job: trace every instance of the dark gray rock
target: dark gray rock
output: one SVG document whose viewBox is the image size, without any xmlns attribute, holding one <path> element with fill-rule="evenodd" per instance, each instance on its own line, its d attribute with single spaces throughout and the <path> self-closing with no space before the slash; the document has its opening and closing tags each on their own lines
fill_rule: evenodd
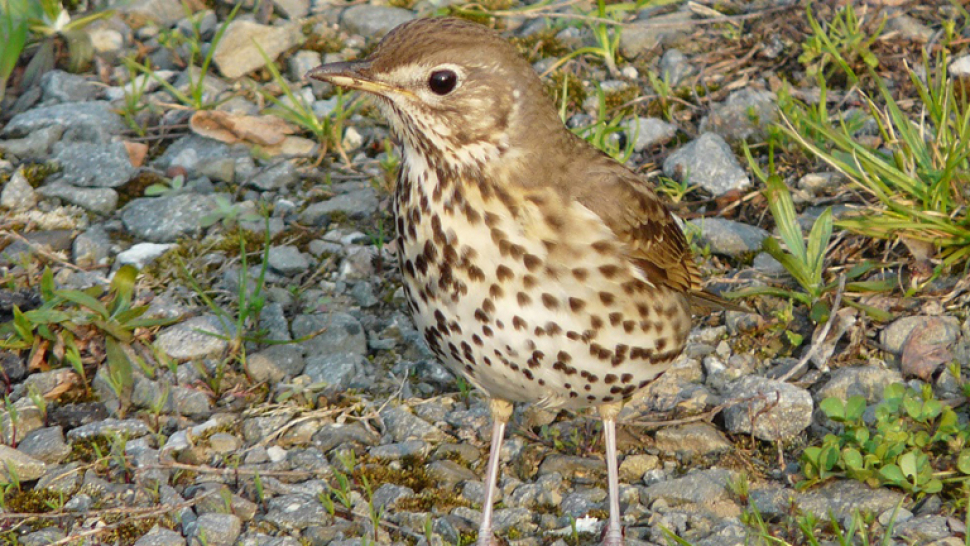
<svg viewBox="0 0 970 546">
<path fill-rule="evenodd" d="M 235 326 L 224 318 L 210 314 L 194 317 L 184 322 L 167 327 L 159 333 L 156 339 L 156 347 L 170 357 L 180 360 L 192 360 L 218 356 L 226 349 L 228 342 L 220 337 L 234 335 Z"/>
<path fill-rule="evenodd" d="M 47 160 L 53 145 L 60 140 L 64 132 L 64 127 L 59 125 L 46 126 L 31 132 L 22 138 L 14 138 L 6 140 L 0 140 L 0 150 L 21 159 L 36 160 Z"/>
<path fill-rule="evenodd" d="M 689 424 L 659 429 L 656 435 L 656 447 L 663 452 L 670 454 L 681 454 L 689 457 L 713 454 L 733 449 L 732 445 L 718 429 L 707 423 L 691 423 Z"/>
<path fill-rule="evenodd" d="M 635 137 L 634 146 L 634 151 L 640 152 L 651 147 L 667 143 L 676 136 L 677 130 L 676 126 L 657 118 L 648 118 L 640 117 L 627 121 L 624 126 L 624 132 L 631 138 Z"/>
<path fill-rule="evenodd" d="M 341 17 L 341 22 L 348 31 L 359 34 L 367 38 L 379 38 L 395 27 L 416 17 L 412 11 L 400 8 L 367 4 L 360 4 L 351 7 L 344 11 Z"/>
<path fill-rule="evenodd" d="M 317 499 L 306 495 L 299 494 L 295 495 L 284 495 L 272 498 L 268 502 L 268 509 L 264 520 L 286 531 L 297 531 L 305 529 L 312 525 L 326 525 L 332 521 L 331 517 Z"/>
<path fill-rule="evenodd" d="M 713 105 L 710 114 L 701 121 L 700 131 L 716 133 L 728 140 L 740 141 L 754 138 L 763 139 L 765 129 L 777 121 L 777 97 L 771 91 L 746 88 L 742 88 L 731 93 L 723 103 Z"/>
<path fill-rule="evenodd" d="M 108 187 L 80 187 L 60 182 L 41 186 L 36 192 L 46 197 L 53 197 L 95 213 L 107 215 L 115 211 L 119 198 L 118 192 Z M 117 176 L 123 176 L 123 172 L 119 171 Z M 123 180 L 122 184 L 128 180 Z"/>
<path fill-rule="evenodd" d="M 903 378 L 899 371 L 882 368 L 874 365 L 859 367 L 847 367 L 833 370 L 830 379 L 816 392 L 816 400 L 820 402 L 826 398 L 834 397 L 844 401 L 853 396 L 858 395 L 865 397 L 868 403 L 876 403 L 882 400 L 885 387 L 891 384 L 902 383 Z"/>
<path fill-rule="evenodd" d="M 281 275 L 290 276 L 297 275 L 306 271 L 309 266 L 309 262 L 305 255 L 302 254 L 297 247 L 290 245 L 280 245 L 269 248 L 268 259 L 269 267 Z"/>
<path fill-rule="evenodd" d="M 794 438 L 811 424 L 814 407 L 811 395 L 808 391 L 788 383 L 755 376 L 747 376 L 731 385 L 727 396 L 737 399 L 750 399 L 743 403 L 732 405 L 724 410 L 725 423 L 728 430 L 735 433 L 748 433 L 762 440 L 771 441 Z"/>
<path fill-rule="evenodd" d="M 431 442 L 445 441 L 447 437 L 441 430 L 399 406 L 389 405 L 379 412 L 387 432 L 398 442 L 415 439 Z"/>
<path fill-rule="evenodd" d="M 699 245 L 709 245 L 712 253 L 734 257 L 740 256 L 747 253 L 760 251 L 762 242 L 766 238 L 772 236 L 766 230 L 724 218 L 701 218 L 690 220 L 690 224 L 699 227 L 701 234 Z"/>
<path fill-rule="evenodd" d="M 19 450 L 29 456 L 48 464 L 57 464 L 64 460 L 71 452 L 71 448 L 65 441 L 62 426 L 40 428 L 32 431 L 25 436 L 18 445 Z"/>
<path fill-rule="evenodd" d="M 46 103 L 69 103 L 89 101 L 95 99 L 101 92 L 102 88 L 89 79 L 82 76 L 55 69 L 44 74 L 40 81 L 43 92 L 42 100 Z"/>
<path fill-rule="evenodd" d="M 731 494 L 728 488 L 728 483 L 736 477 L 732 471 L 723 469 L 696 470 L 682 477 L 653 484 L 641 490 L 641 503 L 648 506 L 658 500 L 663 499 L 666 503 L 674 505 L 687 503 L 704 505 L 719 502 L 730 502 Z"/>
<path fill-rule="evenodd" d="M 111 142 L 107 143 L 62 141 L 54 144 L 52 160 L 62 167 L 60 180 L 72 186 L 107 188 L 117 188 L 129 181 L 136 171 L 131 163 L 127 150 L 121 142 Z"/>
<path fill-rule="evenodd" d="M 140 239 L 159 243 L 174 242 L 178 237 L 196 232 L 202 229 L 202 219 L 217 208 L 215 196 L 188 193 L 168 196 L 135 199 L 126 205 L 121 212 L 122 221 L 129 232 Z"/>
<path fill-rule="evenodd" d="M 688 11 L 678 11 L 673 13 L 634 22 L 624 27 L 620 37 L 620 52 L 626 59 L 632 59 L 648 53 L 663 45 L 671 45 L 679 43 L 686 38 L 692 30 L 691 20 L 693 15 Z"/>
<path fill-rule="evenodd" d="M 114 434 L 120 434 L 125 435 L 130 439 L 138 438 L 151 432 L 147 425 L 140 420 L 136 419 L 121 420 L 113 418 L 110 418 L 83 425 L 68 431 L 67 435 L 67 439 L 72 442 L 84 439 L 89 439 L 97 437 L 105 437 Z"/>
<path fill-rule="evenodd" d="M 103 101 L 92 101 L 90 102 L 68 103 L 39 107 L 14 116 L 0 134 L 7 138 L 23 138 L 34 132 L 52 127 L 59 127 L 64 133 L 63 140 L 95 142 L 107 143 L 111 136 L 123 133 L 127 128 L 120 115 L 116 113 L 110 103 Z"/>
<path fill-rule="evenodd" d="M 40 198 L 37 193 L 25 177 L 22 169 L 17 169 L 5 184 L 0 192 L 0 206 L 10 211 L 23 211 L 31 209 L 36 206 Z"/>
<path fill-rule="evenodd" d="M 301 223 L 315 226 L 326 225 L 335 213 L 339 213 L 351 219 L 362 219 L 375 213 L 379 205 L 375 190 L 369 188 L 362 189 L 337 195 L 328 200 L 312 204 L 302 211 L 299 216 Z"/>
<path fill-rule="evenodd" d="M 234 544 L 242 529 L 242 523 L 239 517 L 233 514 L 213 513 L 207 513 L 199 516 L 196 522 L 189 542 L 190 546 L 230 546 Z"/>
<path fill-rule="evenodd" d="M 305 363 L 301 349 L 294 345 L 273 345 L 268 348 L 247 357 L 247 370 L 254 381 L 275 384 L 287 377 L 295 377 L 304 371 Z"/>
<path fill-rule="evenodd" d="M 134 546 L 185 546 L 186 542 L 182 535 L 172 530 L 160 527 L 156 525 L 155 527 L 136 541 Z"/>
<path fill-rule="evenodd" d="M 300 338 L 313 334 L 318 334 L 300 344 L 304 349 L 306 355 L 322 355 L 342 353 L 352 353 L 362 355 L 367 353 L 367 345 L 365 332 L 359 321 L 351 315 L 344 313 L 333 313 L 329 314 L 311 314 L 299 315 L 293 320 L 292 329 L 295 338 Z"/>
<path fill-rule="evenodd" d="M 293 164 L 287 160 L 279 163 L 261 171 L 253 177 L 247 181 L 247 185 L 263 191 L 273 191 L 290 187 L 299 181 L 299 176 Z"/>
<path fill-rule="evenodd" d="M 372 366 L 363 355 L 356 353 L 328 353 L 320 354 L 308 353 L 305 368 L 303 373 L 310 377 L 314 383 L 322 383 L 342 389 L 367 387 L 373 384 L 371 373 Z"/>
<path fill-rule="evenodd" d="M 698 138 L 682 147 L 673 153 L 664 161 L 663 170 L 666 176 L 683 180 L 689 180 L 690 184 L 700 186 L 716 196 L 749 186 L 751 182 L 744 170 L 740 166 L 730 147 L 721 136 L 711 133 L 704 133 Z"/>
</svg>

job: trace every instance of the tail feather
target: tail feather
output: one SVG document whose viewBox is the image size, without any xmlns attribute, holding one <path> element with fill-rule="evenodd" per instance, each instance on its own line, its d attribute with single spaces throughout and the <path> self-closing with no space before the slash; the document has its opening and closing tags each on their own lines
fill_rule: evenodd
<svg viewBox="0 0 970 546">
<path fill-rule="evenodd" d="M 751 310 L 736 304 L 705 290 L 690 292 L 688 296 L 691 306 L 694 307 L 709 310 L 727 310 L 748 313 L 752 312 Z"/>
</svg>

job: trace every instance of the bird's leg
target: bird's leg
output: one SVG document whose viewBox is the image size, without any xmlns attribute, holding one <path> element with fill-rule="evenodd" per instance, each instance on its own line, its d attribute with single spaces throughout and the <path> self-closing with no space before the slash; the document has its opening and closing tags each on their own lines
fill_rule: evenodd
<svg viewBox="0 0 970 546">
<path fill-rule="evenodd" d="M 476 546 L 492 546 L 496 544 L 491 529 L 494 498 L 494 492 L 496 488 L 501 447 L 506 426 L 512 412 L 512 404 L 508 401 L 492 398 L 490 402 L 490 410 L 493 422 L 490 452 L 485 480 L 486 494 L 482 509 L 482 517 Z"/>
<path fill-rule="evenodd" d="M 619 492 L 615 420 L 623 404 L 610 404 L 599 407 L 599 412 L 603 420 L 603 424 L 606 449 L 605 457 L 607 465 L 608 477 L 609 505 L 609 520 L 603 540 L 603 546 L 623 546 L 624 542 L 622 529 L 620 521 Z"/>
</svg>

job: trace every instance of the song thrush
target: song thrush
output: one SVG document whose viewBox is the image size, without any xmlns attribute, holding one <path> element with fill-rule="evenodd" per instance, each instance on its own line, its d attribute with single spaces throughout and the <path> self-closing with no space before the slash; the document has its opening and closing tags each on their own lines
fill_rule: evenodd
<svg viewBox="0 0 970 546">
<path fill-rule="evenodd" d="M 604 545 L 622 546 L 614 421 L 623 403 L 665 371 L 683 349 L 690 329 L 690 298 L 704 298 L 687 241 L 670 212 L 639 176 L 567 130 L 532 67 L 501 35 L 481 25 L 450 18 L 412 20 L 390 31 L 367 60 L 326 64 L 311 71 L 307 76 L 373 94 L 403 146 L 403 163 L 395 190 L 394 204 L 400 265 L 409 307 L 430 348 L 447 365 L 489 396 L 493 427 L 478 545 L 492 545 L 491 518 L 501 441 L 514 402 L 532 402 L 548 408 L 596 407 L 603 419 L 608 477 L 610 518 L 604 534 Z"/>
</svg>

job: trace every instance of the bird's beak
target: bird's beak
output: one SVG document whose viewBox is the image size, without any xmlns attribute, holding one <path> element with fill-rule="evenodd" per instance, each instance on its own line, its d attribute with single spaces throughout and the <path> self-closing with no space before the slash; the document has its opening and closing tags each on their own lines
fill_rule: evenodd
<svg viewBox="0 0 970 546">
<path fill-rule="evenodd" d="M 359 90 L 379 95 L 385 95 L 397 88 L 374 79 L 371 73 L 371 63 L 366 60 L 361 61 L 339 62 L 321 65 L 307 72 L 306 77 L 328 82 L 340 87 Z"/>
</svg>

